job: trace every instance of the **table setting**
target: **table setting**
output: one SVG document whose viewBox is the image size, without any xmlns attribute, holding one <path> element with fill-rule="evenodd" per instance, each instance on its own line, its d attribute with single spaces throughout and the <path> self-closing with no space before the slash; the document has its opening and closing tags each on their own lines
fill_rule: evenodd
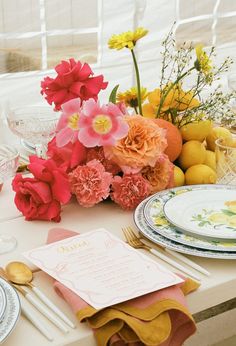
<svg viewBox="0 0 236 346">
<path fill-rule="evenodd" d="M 119 85 L 112 87 L 106 104 L 99 102 L 98 94 L 109 86 L 103 75 L 95 76 L 89 64 L 71 59 L 63 61 L 55 67 L 56 78 L 46 77 L 41 81 L 41 93 L 49 105 L 33 105 L 26 103 L 15 109 L 9 102 L 5 109 L 5 125 L 20 139 L 15 147 L 9 143 L 0 145 L 0 259 L 0 343 L 18 346 L 17 335 L 22 335 L 22 326 L 26 326 L 30 342 L 36 332 L 35 345 L 72 345 L 77 342 L 86 345 L 132 345 L 175 346 L 188 345 L 197 329 L 197 313 L 235 298 L 234 287 L 236 280 L 234 270 L 236 255 L 236 139 L 233 131 L 235 114 L 230 103 L 236 96 L 234 89 L 226 94 L 215 88 L 208 99 L 201 98 L 201 92 L 216 80 L 221 72 L 227 72 L 232 61 L 227 58 L 220 67 L 213 66 L 214 48 L 208 52 L 201 45 L 175 50 L 172 29 L 163 42 L 163 66 L 160 84 L 152 92 L 142 86 L 138 63 L 135 53 L 140 43 L 149 32 L 143 28 L 112 36 L 108 42 L 109 49 L 126 49 L 131 55 L 136 75 L 136 86 L 119 93 Z M 192 73 L 196 80 L 188 90 L 184 82 Z M 172 61 L 173 66 L 166 67 L 166 61 Z M 224 295 L 219 293 L 225 287 Z"/>
</svg>

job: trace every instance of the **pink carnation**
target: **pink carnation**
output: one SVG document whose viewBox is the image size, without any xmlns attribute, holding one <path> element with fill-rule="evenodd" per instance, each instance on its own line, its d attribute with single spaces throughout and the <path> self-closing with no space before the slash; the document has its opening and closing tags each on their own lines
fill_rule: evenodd
<svg viewBox="0 0 236 346">
<path fill-rule="evenodd" d="M 120 205 L 123 209 L 130 210 L 136 208 L 139 203 L 149 195 L 150 191 L 150 186 L 147 180 L 146 180 L 139 174 L 128 174 L 121 177 L 117 176 L 113 179 L 112 186 L 112 190 L 111 197 L 113 201 Z"/>
<path fill-rule="evenodd" d="M 108 83 L 103 81 L 103 76 L 101 75 L 93 77 L 93 73 L 90 67 L 87 63 L 82 64 L 80 61 L 76 62 L 72 57 L 69 61 L 63 61 L 54 68 L 57 73 L 56 78 L 46 77 L 44 79 L 41 83 L 41 94 L 47 95 L 45 98 L 50 105 L 54 102 L 55 110 L 60 110 L 62 104 L 72 99 L 80 97 L 81 101 L 87 100 L 91 98 L 97 100 L 97 96 L 101 89 L 105 89 Z"/>
<path fill-rule="evenodd" d="M 109 196 L 110 186 L 112 179 L 112 174 L 105 171 L 104 166 L 100 162 L 96 160 L 92 160 L 83 166 L 79 166 L 75 169 L 69 174 L 69 181 L 72 193 L 75 193 L 78 203 L 84 207 L 91 207 L 98 203 Z"/>
<path fill-rule="evenodd" d="M 121 168 L 113 162 L 110 160 L 105 158 L 104 153 L 103 147 L 96 147 L 94 148 L 88 149 L 87 156 L 87 162 L 91 161 L 91 160 L 95 159 L 101 162 L 103 165 L 106 171 L 112 173 L 112 175 L 116 175 L 117 173 L 121 171 Z"/>
</svg>

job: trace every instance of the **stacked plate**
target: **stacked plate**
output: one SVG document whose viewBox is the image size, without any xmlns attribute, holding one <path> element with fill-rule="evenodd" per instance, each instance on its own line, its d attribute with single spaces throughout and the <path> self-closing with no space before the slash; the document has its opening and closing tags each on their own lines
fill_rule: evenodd
<svg viewBox="0 0 236 346">
<path fill-rule="evenodd" d="M 0 343 L 3 343 L 7 337 L 8 337 L 15 327 L 17 322 L 20 315 L 20 303 L 18 295 L 14 288 L 2 278 L 0 278 Z"/>
<path fill-rule="evenodd" d="M 137 227 L 142 234 L 151 241 L 169 249 L 191 255 L 203 257 L 223 259 L 236 259 L 236 186 L 222 185 L 192 185 L 188 186 L 183 186 L 162 191 L 153 195 L 142 201 L 136 209 L 134 215 L 134 220 Z"/>
</svg>

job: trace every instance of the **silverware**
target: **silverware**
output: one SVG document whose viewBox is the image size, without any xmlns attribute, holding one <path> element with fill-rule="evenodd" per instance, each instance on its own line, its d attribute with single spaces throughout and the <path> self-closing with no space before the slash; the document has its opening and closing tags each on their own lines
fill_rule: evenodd
<svg viewBox="0 0 236 346">
<path fill-rule="evenodd" d="M 184 263 L 196 270 L 203 274 L 210 277 L 211 273 L 199 265 L 197 264 L 193 261 L 187 258 L 181 254 L 177 252 L 164 247 L 158 244 L 154 244 L 158 247 L 167 253 L 180 260 Z M 141 234 L 140 237 L 142 238 Z"/>
<path fill-rule="evenodd" d="M 24 316 L 41 332 L 41 334 L 45 336 L 49 341 L 53 341 L 54 340 L 50 332 L 46 326 L 43 321 L 42 321 L 36 316 L 33 313 L 28 307 L 23 304 L 25 303 L 21 301 L 21 311 Z M 0 270 L 0 277 L 1 277 L 5 280 L 13 287 L 24 295 L 24 290 L 20 287 L 11 283 L 8 279 L 8 278 L 5 272 L 1 267 Z"/>
<path fill-rule="evenodd" d="M 32 283 L 33 278 L 33 274 L 31 270 L 25 263 L 21 262 L 10 262 L 6 267 L 6 271 L 7 275 L 11 282 L 12 282 L 18 285 L 24 285 L 30 288 L 47 307 L 48 307 L 59 317 L 69 326 L 72 328 L 76 328 L 73 322 L 60 310 L 59 309 L 43 292 Z"/>
<path fill-rule="evenodd" d="M 3 268 L 0 268 L 0 275 L 5 278 L 8 282 L 22 294 L 25 298 L 27 300 L 50 321 L 56 326 L 64 333 L 68 333 L 69 331 L 61 321 L 61 320 L 54 315 L 50 310 L 46 308 L 46 306 L 39 301 L 35 296 L 20 286 L 13 283 L 9 279 Z"/>
<path fill-rule="evenodd" d="M 127 227 L 122 229 L 122 230 L 127 241 L 129 245 L 137 249 L 144 249 L 148 251 L 158 257 L 172 266 L 176 268 L 190 276 L 199 281 L 201 281 L 200 277 L 191 271 L 180 264 L 176 262 L 162 253 L 144 243 L 133 231 L 131 227 Z"/>
<path fill-rule="evenodd" d="M 44 324 L 38 317 L 39 316 L 35 316 L 33 312 L 26 306 L 25 306 L 22 301 L 21 305 L 21 309 L 22 313 L 40 332 L 43 335 L 50 341 L 52 341 L 54 340 L 50 332 L 46 326 Z"/>
</svg>

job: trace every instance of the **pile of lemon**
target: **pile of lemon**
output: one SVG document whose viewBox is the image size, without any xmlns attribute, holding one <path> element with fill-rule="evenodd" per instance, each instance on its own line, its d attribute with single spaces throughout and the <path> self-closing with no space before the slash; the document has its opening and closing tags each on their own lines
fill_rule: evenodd
<svg viewBox="0 0 236 346">
<path fill-rule="evenodd" d="M 174 169 L 174 182 L 175 186 L 189 185 L 194 184 L 212 184 L 216 183 L 217 176 L 216 175 L 216 164 L 215 143 L 216 139 L 221 138 L 225 144 L 229 145 L 233 140 L 231 132 L 227 129 L 223 127 L 213 127 L 211 120 L 203 120 L 205 121 L 196 122 L 185 125 L 180 130 L 182 136 L 183 142 L 182 150 L 176 162 Z"/>
</svg>

